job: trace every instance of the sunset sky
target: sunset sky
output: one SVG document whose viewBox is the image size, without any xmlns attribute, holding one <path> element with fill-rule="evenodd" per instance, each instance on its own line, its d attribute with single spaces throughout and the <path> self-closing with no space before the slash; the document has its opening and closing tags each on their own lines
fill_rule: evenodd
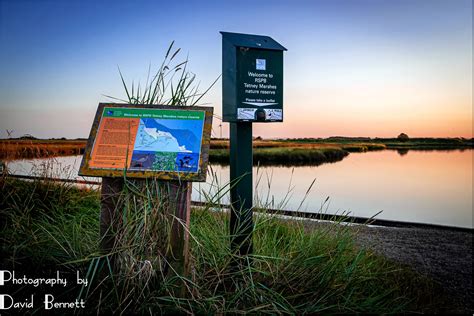
<svg viewBox="0 0 474 316">
<path fill-rule="evenodd" d="M 182 48 L 181 60 L 189 54 L 189 68 L 199 79 L 203 88 L 213 82 L 221 73 L 221 31 L 269 35 L 288 49 L 284 57 L 284 95 L 285 123 L 254 124 L 254 135 L 266 137 L 325 137 L 337 135 L 350 136 L 395 137 L 403 131 L 412 137 L 472 137 L 472 0 L 412 0 L 243 1 L 100 1 L 0 0 L 0 137 L 7 137 L 5 129 L 14 130 L 13 136 L 18 137 L 28 133 L 40 138 L 59 137 L 87 137 L 98 103 L 111 100 L 102 95 L 125 97 L 116 66 L 121 68 L 127 81 L 145 81 L 149 63 L 159 65 L 171 41 Z M 202 101 L 214 106 L 216 115 L 221 114 L 221 84 L 220 80 Z M 214 136 L 220 137 L 219 122 L 214 120 Z M 227 127 L 224 123 L 223 136 L 227 136 Z"/>
</svg>

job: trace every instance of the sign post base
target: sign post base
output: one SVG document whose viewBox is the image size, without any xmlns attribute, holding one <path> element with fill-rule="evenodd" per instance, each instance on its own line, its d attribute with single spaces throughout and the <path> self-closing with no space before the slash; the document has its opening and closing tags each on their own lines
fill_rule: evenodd
<svg viewBox="0 0 474 316">
<path fill-rule="evenodd" d="M 151 217 L 147 219 L 150 223 L 158 223 L 157 231 L 142 231 L 161 237 L 152 242 L 157 244 L 156 250 L 160 253 L 154 254 L 146 254 L 152 257 L 161 256 L 165 258 L 165 264 L 161 267 L 166 274 L 175 273 L 181 276 L 186 276 L 189 272 L 189 240 L 190 208 L 192 183 L 185 181 L 160 181 L 152 179 L 148 180 L 125 180 L 121 178 L 104 177 L 102 180 L 100 226 L 100 249 L 106 254 L 112 254 L 110 258 L 114 267 L 118 262 L 117 258 L 127 245 L 122 245 L 122 239 L 127 233 L 128 225 L 137 225 L 136 223 L 124 224 L 125 212 L 144 211 L 140 208 L 148 208 L 149 214 L 142 215 Z M 125 188 L 125 181 L 129 181 L 131 186 L 140 192 L 127 192 Z M 138 205 L 137 209 L 124 205 L 129 197 Z M 143 236 L 143 240 L 134 240 L 134 242 L 148 242 L 151 236 Z"/>
<path fill-rule="evenodd" d="M 231 215 L 230 219 L 231 249 L 232 253 L 239 256 L 245 256 L 252 253 L 253 210 L 252 212 L 253 202 L 253 186 L 252 167 L 253 163 L 252 150 L 252 122 L 239 122 L 237 123 L 230 123 L 230 182 L 231 188 L 230 192 L 231 198 Z"/>
</svg>

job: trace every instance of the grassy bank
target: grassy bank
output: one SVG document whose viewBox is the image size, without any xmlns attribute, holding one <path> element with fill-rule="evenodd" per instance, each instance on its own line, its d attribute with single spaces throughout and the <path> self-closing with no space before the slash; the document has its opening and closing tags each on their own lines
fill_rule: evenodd
<svg viewBox="0 0 474 316">
<path fill-rule="evenodd" d="M 349 154 L 349 152 L 340 148 L 334 147 L 311 148 L 297 147 L 281 147 L 277 148 L 255 148 L 253 154 L 253 161 L 254 165 L 319 165 L 323 163 L 340 161 Z M 224 164 L 229 164 L 230 154 L 229 149 L 215 149 L 210 151 L 210 162 Z"/>
<path fill-rule="evenodd" d="M 364 142 L 343 142 L 339 143 L 331 142 L 326 142 L 310 141 L 310 139 L 302 139 L 293 141 L 292 139 L 286 140 L 253 140 L 253 149 L 268 148 L 288 148 L 311 149 L 341 149 L 350 152 L 361 152 L 387 149 L 384 144 Z M 225 149 L 229 148 L 229 140 L 211 140 L 211 149 Z"/>
<path fill-rule="evenodd" d="M 371 150 L 370 146 L 383 146 L 387 149 L 402 149 L 425 150 L 461 149 L 472 149 L 474 146 L 474 140 L 465 138 L 410 138 L 406 140 L 401 140 L 397 138 L 377 138 L 355 137 L 330 137 L 328 138 L 305 138 L 278 140 L 278 141 L 289 143 L 312 144 L 331 144 L 343 146 L 349 145 L 352 146 L 368 146 L 368 150 Z"/>
<path fill-rule="evenodd" d="M 40 158 L 58 156 L 62 156 L 79 155 L 84 153 L 86 142 L 85 140 L 17 140 L 13 139 L 11 140 L 0 140 L 0 159 L 12 159 L 35 158 Z"/>
<path fill-rule="evenodd" d="M 342 146 L 318 144 L 317 145 L 305 144 L 297 144 L 269 141 L 256 141 L 254 144 L 254 163 L 262 165 L 318 165 L 323 163 L 340 161 L 352 151 L 367 151 L 367 145 L 346 145 Z M 3 140 L 0 143 L 0 159 L 40 158 L 56 156 L 63 156 L 83 154 L 86 142 L 78 140 Z M 210 156 L 209 158 L 212 163 L 229 164 L 229 145 L 228 141 L 212 140 L 211 145 Z"/>
<path fill-rule="evenodd" d="M 254 140 L 253 144 L 254 150 L 254 163 L 262 165 L 318 165 L 323 163 L 340 161 L 351 152 L 363 152 L 388 149 L 401 150 L 436 150 L 473 149 L 473 139 L 451 138 L 415 138 L 404 141 L 393 138 L 359 138 L 331 137 L 326 139 L 311 138 L 276 140 Z M 86 140 L 0 140 L 0 159 L 38 158 L 56 156 L 78 155 L 84 152 Z M 211 140 L 210 161 L 216 163 L 229 164 L 229 140 Z"/>
<path fill-rule="evenodd" d="M 1 193 L 0 211 L 1 269 L 15 269 L 18 275 L 53 276 L 56 270 L 73 279 L 77 270 L 83 276 L 88 276 L 90 284 L 80 295 L 86 302 L 86 313 L 163 313 L 168 312 L 214 314 L 247 312 L 280 314 L 325 313 L 395 313 L 436 311 L 441 303 L 441 294 L 432 282 L 405 268 L 373 254 L 370 250 L 357 247 L 354 243 L 354 231 L 336 223 L 309 230 L 304 230 L 304 223 L 296 221 L 283 221 L 273 216 L 259 216 L 255 218 L 254 243 L 254 256 L 238 272 L 229 268 L 232 256 L 229 247 L 228 213 L 211 211 L 215 206 L 210 202 L 202 208 L 193 210 L 191 220 L 191 274 L 185 277 L 168 272 L 166 275 L 154 258 L 161 257 L 152 244 L 148 244 L 143 234 L 157 230 L 151 227 L 158 210 L 149 208 L 154 203 L 142 203 L 122 212 L 128 220 L 127 230 L 134 239 L 126 249 L 120 249 L 115 255 L 128 259 L 123 262 L 126 273 L 114 274 L 109 266 L 108 255 L 100 255 L 98 248 L 99 192 L 88 190 L 79 190 L 72 186 L 35 182 L 24 182 L 2 179 L 0 183 Z M 70 287 L 65 290 L 61 288 L 55 294 L 58 301 L 78 297 L 81 287 Z M 185 283 L 185 292 L 176 296 L 175 282 Z"/>
</svg>

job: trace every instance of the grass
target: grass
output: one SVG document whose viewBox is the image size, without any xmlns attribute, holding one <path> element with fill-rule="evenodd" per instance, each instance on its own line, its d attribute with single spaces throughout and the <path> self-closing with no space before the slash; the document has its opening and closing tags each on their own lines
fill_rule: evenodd
<svg viewBox="0 0 474 316">
<path fill-rule="evenodd" d="M 304 138 L 294 139 L 278 140 L 283 142 L 313 144 L 331 144 L 355 146 L 359 145 L 364 146 L 368 145 L 367 149 L 372 150 L 371 146 L 383 146 L 387 149 L 402 149 L 425 150 L 466 149 L 474 147 L 474 139 L 458 138 L 411 138 L 405 141 L 395 138 L 379 138 L 357 137 L 330 137 L 328 138 Z M 375 147 L 375 149 L 383 149 L 380 147 Z"/>
<path fill-rule="evenodd" d="M 472 140 L 454 139 L 413 139 L 406 142 L 402 142 L 396 139 L 376 139 L 339 138 L 317 139 L 308 139 L 274 140 L 255 140 L 253 144 L 254 150 L 254 164 L 269 165 L 317 165 L 322 163 L 339 161 L 352 152 L 364 152 L 388 149 L 399 150 L 434 150 L 473 149 Z M 56 156 L 78 155 L 84 152 L 86 141 L 82 140 L 15 140 L 0 140 L 0 159 L 40 158 Z M 229 164 L 229 142 L 225 140 L 211 140 L 210 161 L 223 164 Z"/>
<path fill-rule="evenodd" d="M 127 207 L 123 211 L 129 223 L 124 228 L 128 237 L 125 247 L 116 250 L 113 255 L 122 258 L 119 273 L 111 265 L 111 254 L 102 254 L 99 250 L 99 193 L 94 190 L 81 190 L 66 184 L 59 185 L 47 182 L 24 182 L 3 178 L 0 183 L 1 193 L 0 215 L 1 269 L 15 269 L 18 274 L 51 276 L 58 270 L 72 278 L 77 270 L 91 282 L 88 288 L 70 287 L 66 291 L 59 289 L 57 300 L 73 299 L 79 296 L 86 301 L 86 313 L 173 313 L 215 314 L 232 313 L 286 314 L 321 313 L 395 313 L 436 311 L 440 303 L 440 295 L 433 283 L 407 268 L 391 262 L 353 243 L 355 231 L 348 226 L 335 223 L 308 229 L 303 221 L 287 221 L 271 215 L 256 215 L 253 237 L 254 252 L 237 271 L 230 266 L 233 256 L 229 247 L 229 216 L 210 201 L 204 207 L 193 209 L 191 216 L 190 234 L 191 274 L 180 275 L 164 268 L 158 245 L 145 237 L 156 231 L 152 224 L 160 212 L 160 207 L 146 197 L 140 204 L 135 194 L 126 193 Z"/>
<path fill-rule="evenodd" d="M 84 153 L 86 141 L 82 140 L 22 140 L 13 139 L 9 140 L 0 140 L 0 159 L 4 159 L 8 160 L 12 159 L 33 158 L 40 158 L 58 156 L 80 155 Z"/>
<path fill-rule="evenodd" d="M 134 82 L 127 84 L 123 75 L 119 67 L 119 73 L 126 97 L 120 98 L 105 95 L 110 99 L 131 104 L 151 104 L 181 106 L 197 106 L 201 100 L 206 94 L 215 84 L 220 77 L 217 77 L 208 87 L 205 91 L 201 92 L 199 82 L 197 82 L 196 75 L 188 70 L 188 59 L 178 61 L 180 50 L 182 49 L 174 47 L 174 41 L 172 41 L 166 53 L 160 66 L 154 73 L 154 75 L 151 74 L 151 63 L 148 68 L 148 71 L 144 85 Z"/>
<path fill-rule="evenodd" d="M 308 148 L 300 147 L 278 147 L 276 148 L 255 148 L 253 154 L 253 161 L 254 165 L 319 165 L 323 163 L 340 161 L 349 154 L 348 151 L 335 147 Z M 215 149 L 210 151 L 210 162 L 214 163 L 229 164 L 229 149 Z"/>
<path fill-rule="evenodd" d="M 255 164 L 268 165 L 288 164 L 293 165 L 318 165 L 327 162 L 334 162 L 339 161 L 348 155 L 350 151 L 366 151 L 365 147 L 361 149 L 359 145 L 352 147 L 347 145 L 343 147 L 322 145 L 294 144 L 274 142 L 256 142 L 254 145 L 254 160 Z M 78 155 L 84 153 L 85 141 L 53 141 L 32 140 L 24 141 L 0 141 L 1 154 L 0 159 L 7 159 L 32 158 L 40 158 L 58 156 Z M 229 164 L 229 157 L 228 142 L 216 141 L 211 141 L 210 161 L 225 164 Z"/>
<path fill-rule="evenodd" d="M 341 148 L 349 152 L 361 152 L 374 151 L 387 149 L 386 145 L 385 144 L 367 143 L 357 143 L 353 144 L 340 144 Z"/>
</svg>

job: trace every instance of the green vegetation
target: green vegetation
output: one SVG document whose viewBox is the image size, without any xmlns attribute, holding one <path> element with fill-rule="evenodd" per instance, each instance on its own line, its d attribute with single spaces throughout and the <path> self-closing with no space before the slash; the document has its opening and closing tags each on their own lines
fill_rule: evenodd
<svg viewBox="0 0 474 316">
<path fill-rule="evenodd" d="M 379 138 L 357 137 L 340 137 L 318 138 L 303 138 L 279 140 L 279 141 L 286 142 L 310 144 L 330 144 L 343 146 L 349 144 L 353 145 L 372 146 L 376 145 L 383 146 L 387 149 L 402 149 L 427 150 L 472 149 L 474 146 L 474 139 L 458 138 L 410 138 L 405 133 L 405 136 L 394 138 Z M 372 150 L 369 147 L 368 150 Z"/>
<path fill-rule="evenodd" d="M 176 166 L 175 163 L 177 154 L 173 152 L 160 152 L 159 154 L 155 154 L 155 159 L 153 163 L 152 168 L 154 170 L 175 170 Z"/>
<path fill-rule="evenodd" d="M 83 154 L 85 149 L 86 141 L 82 140 L 53 140 L 21 139 L 10 139 L 6 140 L 0 140 L 0 159 L 11 159 L 32 158 L 36 158 L 57 156 L 78 155 Z"/>
<path fill-rule="evenodd" d="M 136 86 L 133 80 L 131 84 L 127 85 L 123 76 L 119 68 L 119 73 L 126 97 L 123 99 L 110 96 L 106 97 L 126 103 L 135 104 L 152 104 L 182 106 L 193 106 L 197 105 L 204 95 L 212 88 L 219 78 L 219 77 L 203 92 L 199 92 L 199 84 L 196 80 L 196 75 L 188 70 L 188 59 L 181 61 L 177 61 L 177 57 L 181 50 L 180 48 L 174 49 L 174 40 L 170 45 L 166 53 L 162 63 L 154 75 L 151 75 L 151 65 L 149 66 L 145 85 L 141 86 L 139 82 Z"/>
<path fill-rule="evenodd" d="M 253 154 L 253 161 L 255 165 L 283 165 L 287 164 L 294 165 L 319 165 L 328 162 L 336 162 L 341 160 L 349 154 L 349 152 L 340 148 L 334 147 L 313 148 L 291 147 L 282 147 L 278 148 L 255 148 Z M 215 149 L 210 151 L 210 162 L 229 164 L 229 149 Z"/>
<path fill-rule="evenodd" d="M 361 152 L 374 151 L 387 149 L 385 144 L 367 143 L 351 143 L 347 144 L 338 144 L 342 149 L 347 151 L 350 152 Z"/>
<path fill-rule="evenodd" d="M 317 165 L 322 163 L 339 161 L 352 152 L 364 152 L 387 149 L 400 150 L 455 150 L 472 149 L 474 143 L 472 139 L 452 138 L 414 138 L 401 140 L 397 138 L 356 138 L 332 137 L 327 139 L 311 138 L 278 140 L 254 141 L 254 162 L 262 165 L 295 164 Z M 0 140 L 0 158 L 5 159 L 34 158 L 83 154 L 86 142 L 81 140 Z M 229 160 L 229 144 L 227 140 L 211 140 L 210 158 L 211 162 L 227 164 Z"/>
<path fill-rule="evenodd" d="M 308 138 L 269 140 L 265 141 L 261 140 L 254 140 L 254 164 L 267 165 L 317 165 L 328 162 L 336 162 L 341 160 L 352 152 L 364 152 L 391 149 L 402 151 L 415 150 L 437 150 L 472 149 L 474 145 L 473 139 L 453 138 L 409 138 L 405 133 L 405 136 L 394 138 L 362 138 L 342 137 L 318 138 Z M 211 141 L 210 161 L 225 164 L 229 162 L 229 142 L 225 140 L 215 140 Z"/>
<path fill-rule="evenodd" d="M 408 141 L 409 140 L 409 136 L 408 135 L 404 133 L 400 133 L 397 138 L 397 140 L 401 141 L 402 142 Z"/>
<path fill-rule="evenodd" d="M 281 314 L 328 313 L 394 313 L 435 311 L 442 303 L 438 289 L 430 282 L 412 271 L 377 256 L 367 249 L 360 248 L 354 244 L 354 230 L 349 226 L 333 223 L 309 229 L 303 221 L 285 221 L 271 215 L 260 215 L 255 217 L 254 253 L 238 271 L 230 268 L 233 256 L 229 248 L 228 214 L 209 201 L 204 207 L 193 210 L 191 221 L 191 272 L 188 276 L 178 275 L 163 266 L 162 256 L 149 234 L 157 233 L 154 218 L 162 216 L 159 204 L 145 199 L 145 203 L 138 203 L 133 194 L 128 194 L 122 218 L 127 221 L 124 247 L 113 253 L 121 264 L 117 273 L 111 264 L 111 254 L 100 254 L 98 247 L 99 223 L 99 196 L 97 191 L 83 190 L 67 185 L 59 185 L 47 182 L 24 182 L 1 178 L 0 221 L 1 269 L 15 269 L 18 275 L 54 276 L 56 270 L 74 279 L 77 270 L 91 282 L 87 288 L 74 287 L 55 294 L 58 301 L 80 297 L 86 300 L 86 313 L 106 314 L 119 312 L 144 314 L 173 312 L 207 314 L 238 313 L 242 312 Z"/>
<path fill-rule="evenodd" d="M 254 165 L 319 165 L 325 163 L 331 163 L 340 161 L 350 154 L 350 152 L 363 152 L 387 149 L 384 144 L 372 143 L 326 143 L 321 143 L 306 141 L 295 142 L 278 140 L 280 141 L 254 141 L 253 159 Z M 210 157 L 209 155 L 210 162 L 225 164 L 229 164 L 229 157 L 230 153 L 228 148 L 229 144 L 228 141 L 215 141 L 211 143 Z"/>
</svg>

